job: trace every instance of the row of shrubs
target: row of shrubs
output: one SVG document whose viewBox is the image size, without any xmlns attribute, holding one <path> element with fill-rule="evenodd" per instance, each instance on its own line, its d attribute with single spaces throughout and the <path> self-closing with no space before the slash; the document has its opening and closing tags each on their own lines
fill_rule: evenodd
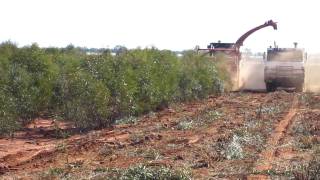
<svg viewBox="0 0 320 180">
<path fill-rule="evenodd" d="M 122 49 L 115 55 L 108 50 L 100 54 L 90 55 L 72 46 L 65 48 L 40 48 L 35 44 L 25 47 L 19 48 L 11 42 L 5 42 L 0 45 L 0 133 L 3 134 L 12 132 L 36 117 L 47 115 L 53 115 L 62 119 L 72 121 L 80 128 L 92 128 L 109 126 L 118 118 L 129 116 L 134 116 L 166 107 L 169 103 L 204 98 L 211 94 L 221 93 L 225 87 L 223 81 L 227 79 L 223 70 L 213 61 L 203 56 L 195 54 L 191 51 L 187 51 L 179 58 L 174 52 L 166 50 L 159 50 L 155 48 L 143 49 Z"/>
</svg>

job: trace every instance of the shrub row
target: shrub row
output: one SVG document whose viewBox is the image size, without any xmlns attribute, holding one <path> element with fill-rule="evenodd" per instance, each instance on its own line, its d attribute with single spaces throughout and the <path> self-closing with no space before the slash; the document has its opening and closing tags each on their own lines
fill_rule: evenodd
<svg viewBox="0 0 320 180">
<path fill-rule="evenodd" d="M 122 50 L 114 56 L 109 50 L 97 55 L 88 55 L 79 49 L 71 47 L 63 48 L 39 48 L 36 44 L 20 48 L 9 42 L 0 45 L 0 132 L 7 133 L 14 131 L 22 125 L 39 116 L 48 114 L 58 116 L 63 119 L 73 121 L 79 128 L 91 128 L 109 126 L 117 118 L 141 114 L 166 107 L 169 103 L 204 98 L 211 94 L 220 93 L 223 89 L 224 72 L 217 68 L 215 62 L 203 56 L 198 55 L 190 51 L 179 57 L 173 52 L 167 50 L 149 49 Z"/>
</svg>

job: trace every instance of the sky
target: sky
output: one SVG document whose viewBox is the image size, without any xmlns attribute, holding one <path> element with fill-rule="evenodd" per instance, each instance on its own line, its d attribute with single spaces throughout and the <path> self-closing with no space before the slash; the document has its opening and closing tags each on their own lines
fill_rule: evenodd
<svg viewBox="0 0 320 180">
<path fill-rule="evenodd" d="M 271 19 L 279 23 L 277 32 L 271 26 L 256 32 L 245 41 L 242 50 L 248 48 L 255 52 L 262 52 L 276 41 L 279 47 L 293 47 L 293 42 L 298 42 L 300 47 L 312 52 L 319 52 L 320 32 L 320 3 L 316 0 L 184 0 L 27 0 L 0 0 L 0 42 L 10 40 L 21 46 L 37 43 L 42 47 L 64 47 L 71 43 L 77 46 L 103 48 L 111 48 L 117 45 L 122 45 L 130 48 L 155 46 L 160 49 L 181 50 L 192 49 L 197 45 L 204 47 L 211 42 L 221 41 L 230 43 L 234 42 L 247 31 Z"/>
</svg>

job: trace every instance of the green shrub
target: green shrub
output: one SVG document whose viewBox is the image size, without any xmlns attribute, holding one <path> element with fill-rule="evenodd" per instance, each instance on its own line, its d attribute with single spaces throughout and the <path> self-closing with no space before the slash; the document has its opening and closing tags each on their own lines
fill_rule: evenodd
<svg viewBox="0 0 320 180">
<path fill-rule="evenodd" d="M 86 70 L 94 77 L 103 83 L 109 91 L 111 96 L 111 100 L 110 100 L 114 110 L 113 113 L 113 117 L 118 117 L 129 116 L 135 114 L 136 108 L 136 102 L 134 98 L 137 93 L 138 84 L 137 83 L 137 76 L 129 62 L 124 58 L 117 57 L 113 57 L 109 54 L 104 54 L 103 56 L 97 57 L 95 56 L 89 57 L 83 65 Z"/>
<path fill-rule="evenodd" d="M 208 58 L 204 56 L 198 55 L 193 52 L 185 52 L 185 53 L 181 60 L 180 67 L 181 65 L 179 81 L 180 98 L 183 100 L 189 100 L 203 98 L 207 97 L 210 94 L 220 93 L 223 89 L 223 84 L 221 80 L 218 75 L 218 71 L 216 69 L 214 62 Z"/>
<path fill-rule="evenodd" d="M 0 90 L 0 105 L 1 103 L 0 110 L 0 135 L 11 135 L 15 130 L 19 129 L 18 118 L 17 113 L 16 115 L 14 100 L 12 96 L 8 93 L 2 90 Z"/>
<path fill-rule="evenodd" d="M 111 124 L 110 115 L 110 107 L 109 102 L 110 98 L 110 94 L 107 88 L 103 84 L 103 83 L 95 79 L 87 73 L 83 71 L 79 71 L 74 73 L 65 75 L 65 80 L 61 82 L 61 87 L 64 87 L 60 90 L 61 92 L 61 110 L 62 116 L 66 119 L 74 121 L 76 126 L 83 128 L 104 127 Z"/>
<path fill-rule="evenodd" d="M 17 49 L 15 45 L 9 42 L 5 42 L 7 43 L 2 43 L 0 46 L 0 135 L 8 135 L 12 134 L 15 130 L 19 129 L 18 118 L 17 113 L 16 115 L 15 99 L 9 91 L 10 90 L 9 83 L 10 85 L 9 78 L 9 59 L 16 49 Z"/>
<path fill-rule="evenodd" d="M 155 109 L 167 106 L 171 102 L 174 100 L 176 93 L 177 88 L 178 76 L 177 58 L 172 52 L 166 51 L 160 51 L 153 48 L 152 49 L 136 50 L 131 51 L 125 55 L 128 62 L 131 66 L 133 70 L 136 75 L 137 86 L 137 90 L 134 96 L 136 107 L 135 112 L 138 114 L 148 112 Z"/>
<path fill-rule="evenodd" d="M 31 119 L 44 114 L 49 114 L 61 117 L 65 120 L 72 120 L 78 128 L 92 128 L 108 126 L 117 119 L 139 115 L 164 108 L 173 102 L 204 98 L 211 94 L 223 92 L 225 77 L 218 64 L 207 58 L 190 51 L 185 53 L 183 57 L 177 57 L 175 53 L 167 50 L 159 50 L 155 48 L 129 50 L 123 47 L 117 50 L 116 56 L 111 55 L 109 50 L 100 55 L 86 55 L 84 51 L 71 45 L 65 48 L 40 48 L 35 44 L 28 47 L 18 48 L 9 41 L 0 45 L 0 94 L 3 104 L 1 117 L 3 122 L 12 121 L 5 129 L 15 129 L 16 125 L 28 123 Z"/>
<path fill-rule="evenodd" d="M 112 96 L 112 101 L 117 111 L 116 115 L 121 116 L 136 115 L 166 106 L 175 99 L 178 85 L 178 59 L 171 51 L 161 51 L 154 49 L 146 49 L 142 50 L 138 49 L 125 52 L 113 57 L 109 54 L 105 54 L 100 57 L 92 57 L 87 60 L 85 67 L 93 76 L 104 82 L 110 91 Z"/>
<path fill-rule="evenodd" d="M 18 50 L 15 54 L 11 56 L 10 61 L 10 80 L 9 84 L 11 92 L 15 98 L 16 102 L 17 112 L 23 120 L 27 120 L 37 116 L 42 112 L 48 109 L 50 105 L 52 97 L 53 89 L 53 83 L 57 76 L 57 68 L 46 54 L 36 45 L 32 45 L 31 47 L 26 47 Z"/>
</svg>

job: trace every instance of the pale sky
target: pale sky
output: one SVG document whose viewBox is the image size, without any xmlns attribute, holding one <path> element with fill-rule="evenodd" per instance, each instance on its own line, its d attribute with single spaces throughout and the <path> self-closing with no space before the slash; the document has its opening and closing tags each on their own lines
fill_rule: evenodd
<svg viewBox="0 0 320 180">
<path fill-rule="evenodd" d="M 204 48 L 208 43 L 219 41 L 233 43 L 246 31 L 271 19 L 279 23 L 277 32 L 269 27 L 255 33 L 246 40 L 242 49 L 249 48 L 255 51 L 263 51 L 275 41 L 281 47 L 292 47 L 294 42 L 298 42 L 300 46 L 311 52 L 320 51 L 320 1 L 313 0 L 185 0 L 0 0 L 0 41 L 12 40 L 20 46 L 29 45 L 35 41 L 42 47 L 54 46 L 63 47 L 71 43 L 77 46 L 96 47 L 113 47 L 117 45 L 123 45 L 129 48 L 155 46 L 161 49 L 181 50 L 192 49 L 197 45 Z"/>
</svg>

